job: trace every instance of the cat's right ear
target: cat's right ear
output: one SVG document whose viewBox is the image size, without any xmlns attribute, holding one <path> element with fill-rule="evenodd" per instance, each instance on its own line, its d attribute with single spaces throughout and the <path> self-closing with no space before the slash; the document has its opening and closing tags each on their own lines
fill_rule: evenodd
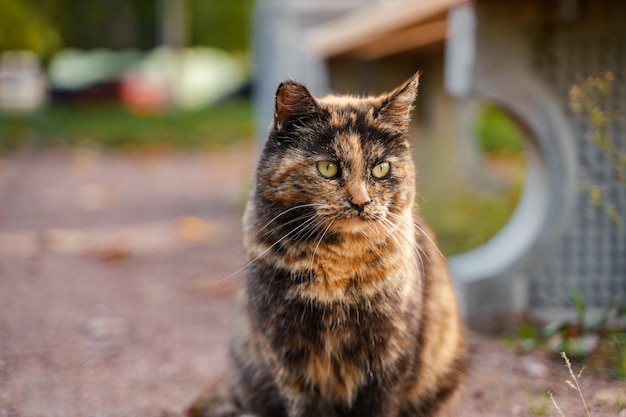
<svg viewBox="0 0 626 417">
<path fill-rule="evenodd" d="M 281 82 L 276 92 L 274 121 L 274 128 L 279 131 L 283 131 L 288 129 L 295 124 L 301 124 L 312 117 L 316 116 L 319 112 L 319 107 L 314 98 L 305 86 L 295 81 L 289 81 Z"/>
</svg>

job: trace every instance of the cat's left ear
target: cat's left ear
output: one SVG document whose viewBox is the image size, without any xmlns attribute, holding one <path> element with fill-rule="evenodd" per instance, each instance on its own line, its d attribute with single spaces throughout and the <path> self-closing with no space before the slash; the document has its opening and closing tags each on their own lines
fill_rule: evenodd
<svg viewBox="0 0 626 417">
<path fill-rule="evenodd" d="M 306 87 L 298 82 L 290 80 L 280 84 L 276 92 L 274 120 L 274 128 L 277 130 L 288 130 L 290 126 L 297 124 L 301 124 L 319 113 L 319 108 L 315 99 L 311 94 Z"/>
<path fill-rule="evenodd" d="M 394 129 L 404 132 L 408 129 L 410 118 L 410 113 L 413 107 L 413 103 L 417 95 L 420 73 L 417 72 L 403 84 L 395 90 L 384 97 L 380 106 L 375 110 L 374 117 L 382 123 Z"/>
</svg>

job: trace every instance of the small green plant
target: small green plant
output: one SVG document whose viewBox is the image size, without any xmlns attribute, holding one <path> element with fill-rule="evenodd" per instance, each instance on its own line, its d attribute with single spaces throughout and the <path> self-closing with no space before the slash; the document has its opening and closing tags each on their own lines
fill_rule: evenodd
<svg viewBox="0 0 626 417">
<path fill-rule="evenodd" d="M 605 341 L 600 348 L 599 357 L 605 359 L 596 366 L 606 369 L 606 373 L 613 377 L 626 380 L 626 332 L 623 328 L 622 331 L 609 334 Z M 626 407 L 626 402 L 623 406 Z"/>
<path fill-rule="evenodd" d="M 541 327 L 536 324 L 525 321 L 520 323 L 516 330 L 515 334 L 507 334 L 503 335 L 503 341 L 510 346 L 519 351 L 524 352 L 530 351 L 536 349 L 541 349 L 545 343 L 541 329 Z"/>
<path fill-rule="evenodd" d="M 547 414 L 549 403 L 547 395 L 544 394 L 537 398 L 529 399 L 528 408 L 531 415 L 536 416 L 542 416 Z"/>
<path fill-rule="evenodd" d="M 554 323 L 546 328 L 545 333 L 548 345 L 553 352 L 563 352 L 573 359 L 585 359 L 598 349 L 603 337 L 615 333 L 607 327 L 608 320 L 612 317 L 621 318 L 626 317 L 626 303 L 612 302 L 599 313 L 596 317 L 592 317 L 588 314 L 586 302 L 580 291 L 573 287 L 570 290 L 570 298 L 577 317 L 573 320 L 567 320 Z"/>
</svg>

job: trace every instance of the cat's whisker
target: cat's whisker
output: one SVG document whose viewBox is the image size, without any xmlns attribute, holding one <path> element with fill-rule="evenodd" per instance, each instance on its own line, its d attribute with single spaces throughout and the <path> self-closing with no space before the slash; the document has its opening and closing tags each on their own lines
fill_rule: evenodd
<svg viewBox="0 0 626 417">
<path fill-rule="evenodd" d="M 311 223 L 312 223 L 315 218 L 313 215 L 311 218 L 291 230 L 271 245 L 240 268 L 227 276 L 218 280 L 213 283 L 213 285 L 218 284 L 231 278 L 244 270 L 249 266 L 259 259 L 282 241 L 289 237 L 291 235 L 300 231 Z"/>
<path fill-rule="evenodd" d="M 294 233 L 293 237 L 294 237 L 296 242 L 306 239 L 310 238 L 313 234 L 317 232 L 324 223 L 323 220 L 317 219 L 315 215 L 311 215 L 307 220 L 297 226 L 290 232 L 265 251 L 259 255 L 254 259 L 257 259 L 265 254 L 271 248 L 289 235 Z M 272 295 L 271 295 L 269 290 L 272 283 L 270 282 L 267 287 L 267 290 L 265 295 L 266 299 L 271 300 Z M 304 234 L 311 225 L 313 225 L 307 236 L 303 236 Z"/>
<path fill-rule="evenodd" d="M 310 239 L 318 233 L 318 232 L 325 223 L 326 221 L 323 219 L 317 219 L 317 221 L 310 230 L 309 229 L 307 234 L 305 230 L 302 230 L 302 234 L 298 233 L 299 237 L 296 241 L 302 241 Z"/>
<path fill-rule="evenodd" d="M 304 219 L 316 217 L 314 213 L 308 213 L 303 215 L 302 215 L 295 218 L 287 222 L 280 224 L 268 231 L 261 235 L 259 236 L 262 238 L 267 236 L 271 234 L 279 229 L 291 224 L 298 222 Z"/>
<path fill-rule="evenodd" d="M 439 249 L 435 242 L 431 238 L 427 232 L 420 226 L 416 223 L 408 220 L 401 216 L 391 212 L 387 212 L 387 216 L 388 215 L 392 217 L 401 221 L 408 226 L 412 226 L 417 229 L 420 234 L 426 238 L 436 250 L 441 257 L 445 260 L 447 259 Z"/>
<path fill-rule="evenodd" d="M 383 218 L 381 221 L 380 225 L 391 238 L 395 241 L 398 246 L 402 246 L 398 239 L 396 235 L 400 230 L 398 227 L 387 219 Z"/>
<path fill-rule="evenodd" d="M 320 244 L 332 226 L 332 219 L 328 225 L 326 225 L 327 219 L 319 219 L 315 225 L 309 232 L 307 235 L 302 237 L 302 240 L 307 240 L 312 238 L 316 233 L 319 234 L 319 238 L 316 237 L 317 243 L 315 243 L 315 248 L 309 260 L 309 269 L 308 267 L 309 274 L 309 278 L 314 278 L 315 274 L 313 268 L 313 264 L 315 261 L 315 257 Z M 322 227 L 324 230 L 322 232 Z M 324 224 L 326 227 L 324 228 Z"/>
<path fill-rule="evenodd" d="M 361 233 L 364 237 L 368 239 L 368 240 L 373 238 L 372 237 L 368 232 L 374 234 L 375 234 L 375 232 L 374 227 L 370 224 L 368 224 L 366 230 L 361 231 Z"/>
<path fill-rule="evenodd" d="M 382 218 L 383 222 L 380 224 L 385 227 L 388 232 L 394 239 L 399 246 L 402 246 L 400 242 L 397 240 L 396 235 L 397 234 L 414 249 L 414 253 L 417 258 L 415 259 L 417 267 L 423 272 L 424 268 L 424 258 L 425 256 L 428 260 L 428 256 L 422 248 L 415 242 L 414 238 L 408 236 L 406 231 L 397 225 L 386 218 Z M 387 229 L 388 228 L 392 230 Z"/>
<path fill-rule="evenodd" d="M 292 232 L 296 231 L 298 232 L 294 235 L 297 236 L 311 224 L 315 221 L 315 216 L 312 215 L 311 217 L 301 224 L 299 224 L 296 228 L 292 230 Z M 268 303 L 270 303 L 272 299 L 272 295 L 270 289 L 272 286 L 272 282 L 274 279 L 273 276 L 267 286 L 267 290 L 265 293 L 265 297 Z M 268 249 L 255 258 L 255 260 L 264 255 L 266 251 L 272 248 L 271 245 Z M 288 236 L 291 232 L 290 232 L 274 244 L 279 243 L 282 239 Z M 319 225 L 316 224 L 313 228 L 314 231 Z M 299 237 L 296 241 L 300 240 Z"/>
<path fill-rule="evenodd" d="M 302 241 L 302 236 L 309 230 L 309 234 L 315 232 L 319 226 L 320 223 L 316 216 L 312 216 L 297 226 L 285 236 L 293 234 L 292 238 L 297 242 Z"/>
<path fill-rule="evenodd" d="M 321 230 L 321 227 L 325 224 L 325 220 L 317 218 L 313 213 L 307 220 L 297 226 L 252 260 L 245 265 L 238 271 L 236 273 L 244 269 L 258 259 L 283 240 L 291 235 L 294 237 L 296 242 L 310 238 Z M 321 234 L 321 236 L 316 245 L 316 251 L 324 237 L 332 225 L 332 221 Z M 292 223 L 307 217 L 309 216 L 300 216 L 300 217 L 284 224 Z M 265 297 L 271 297 L 271 294 L 266 294 Z M 268 291 L 271 286 L 272 285 L 268 285 Z M 313 256 L 315 256 L 314 252 Z"/>
<path fill-rule="evenodd" d="M 314 270 L 313 266 L 317 252 L 317 251 L 321 243 L 328 232 L 328 230 L 332 227 L 333 223 L 333 221 L 331 221 L 323 231 L 320 235 L 313 252 L 310 258 L 309 270 L 311 271 L 311 274 L 314 274 Z M 323 225 L 323 223 L 320 224 Z"/>
<path fill-rule="evenodd" d="M 303 204 L 292 207 L 289 208 L 283 211 L 270 220 L 267 224 L 260 229 L 259 228 L 259 232 L 264 230 L 265 229 L 272 223 L 282 216 L 294 210 L 300 209 L 303 208 L 320 206 L 324 206 L 326 204 L 320 203 L 309 203 L 307 204 Z"/>
</svg>

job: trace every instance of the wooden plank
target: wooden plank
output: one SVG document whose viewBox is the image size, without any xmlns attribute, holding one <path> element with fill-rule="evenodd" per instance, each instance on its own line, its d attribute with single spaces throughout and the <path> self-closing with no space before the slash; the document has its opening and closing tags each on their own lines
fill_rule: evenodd
<svg viewBox="0 0 626 417">
<path fill-rule="evenodd" d="M 446 12 L 452 7 L 465 3 L 471 0 L 408 0 L 400 1 L 390 1 L 378 2 L 370 6 L 359 9 L 353 12 L 315 27 L 309 31 L 307 44 L 320 57 L 327 58 L 347 52 L 372 42 L 378 38 L 391 32 L 409 27 L 428 20 L 434 16 Z"/>
<path fill-rule="evenodd" d="M 447 18 L 408 28 L 400 31 L 391 33 L 380 37 L 369 44 L 355 49 L 351 54 L 366 60 L 372 60 L 398 53 L 404 52 L 435 43 L 443 41 L 446 37 L 447 27 Z"/>
</svg>

